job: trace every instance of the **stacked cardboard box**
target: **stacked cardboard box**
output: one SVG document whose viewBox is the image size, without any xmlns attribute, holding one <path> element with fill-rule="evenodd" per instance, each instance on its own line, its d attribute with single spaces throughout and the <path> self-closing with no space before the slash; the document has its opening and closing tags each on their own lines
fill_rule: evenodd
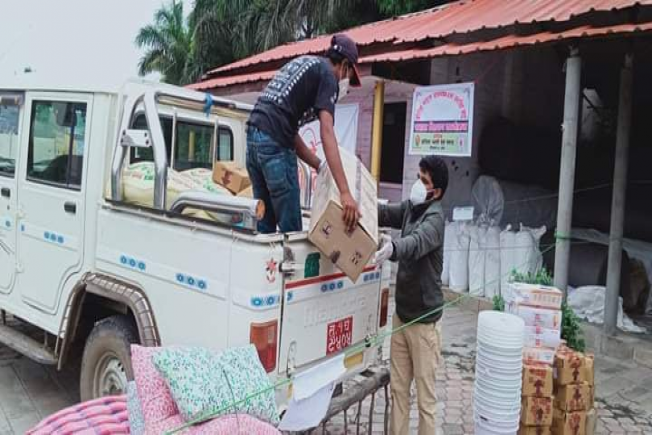
<svg viewBox="0 0 652 435">
<path fill-rule="evenodd" d="M 553 370 L 549 365 L 541 364 L 526 364 L 523 369 L 521 423 L 519 434 L 530 434 L 543 435 L 551 433 L 551 429 L 553 414 Z"/>
<path fill-rule="evenodd" d="M 581 435 L 592 433 L 594 423 L 587 419 L 587 414 L 595 417 L 593 390 L 594 392 L 593 357 L 572 350 L 562 345 L 555 356 L 554 365 L 554 396 L 553 433 L 557 435 Z"/>
<path fill-rule="evenodd" d="M 236 163 L 232 161 L 219 161 L 214 163 L 212 177 L 214 182 L 226 188 L 232 193 L 236 195 L 245 190 L 251 185 L 247 170 Z"/>
<path fill-rule="evenodd" d="M 540 363 L 552 365 L 556 351 L 561 339 L 561 306 L 563 295 L 561 291 L 553 287 L 521 283 L 510 283 L 505 294 L 506 311 L 522 318 L 525 323 L 524 361 L 529 364 L 534 363 Z"/>
</svg>

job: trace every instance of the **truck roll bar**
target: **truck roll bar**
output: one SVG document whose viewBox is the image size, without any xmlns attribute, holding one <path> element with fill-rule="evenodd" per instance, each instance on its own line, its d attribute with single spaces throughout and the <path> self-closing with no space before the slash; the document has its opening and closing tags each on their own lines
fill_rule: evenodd
<svg viewBox="0 0 652 435">
<path fill-rule="evenodd" d="M 231 196 L 199 191 L 189 191 L 181 193 L 171 206 L 171 211 L 180 214 L 187 208 L 195 209 L 227 215 L 232 217 L 242 215 L 244 228 L 256 231 L 258 222 L 263 218 L 265 211 L 265 207 L 263 201 L 248 198 Z"/>
</svg>

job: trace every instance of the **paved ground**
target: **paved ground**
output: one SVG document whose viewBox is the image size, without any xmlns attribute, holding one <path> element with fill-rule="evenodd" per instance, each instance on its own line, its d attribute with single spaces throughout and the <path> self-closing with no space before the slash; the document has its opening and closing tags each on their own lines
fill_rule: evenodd
<svg viewBox="0 0 652 435">
<path fill-rule="evenodd" d="M 62 373 L 37 365 L 7 349 L 0 346 L 0 435 L 21 434 L 45 416 L 78 401 L 78 368 L 72 368 Z M 474 373 L 476 316 L 472 313 L 458 308 L 451 308 L 446 312 L 443 325 L 445 366 L 439 369 L 437 376 L 437 390 L 439 401 L 438 434 L 452 435 L 473 433 L 472 409 L 472 397 Z M 652 435 L 652 370 L 601 357 L 596 363 L 597 401 L 599 420 L 598 434 L 643 434 Z M 375 398 L 372 429 L 373 434 L 383 434 L 383 423 L 386 400 L 382 391 Z M 337 434 L 344 433 L 343 417 L 339 416 L 329 423 L 326 433 Z M 371 402 L 367 400 L 361 408 L 362 429 L 367 429 Z M 349 433 L 354 434 L 357 408 L 352 408 L 348 415 Z M 413 429 L 417 424 L 416 403 L 413 410 Z M 389 356 L 389 345 L 383 348 L 384 358 Z"/>
</svg>

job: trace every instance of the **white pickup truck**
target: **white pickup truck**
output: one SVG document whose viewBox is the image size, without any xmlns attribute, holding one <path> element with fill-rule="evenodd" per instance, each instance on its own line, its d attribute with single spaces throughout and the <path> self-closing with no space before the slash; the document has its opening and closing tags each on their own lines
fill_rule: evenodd
<svg viewBox="0 0 652 435">
<path fill-rule="evenodd" d="M 244 165 L 246 122 L 250 106 L 167 85 L 131 81 L 117 90 L 38 87 L 0 89 L 0 342 L 41 363 L 62 366 L 69 360 L 74 343 L 84 343 L 80 388 L 81 400 L 122 392 L 132 375 L 129 347 L 132 342 L 144 345 L 194 345 L 220 349 L 253 342 L 265 368 L 273 379 L 314 364 L 377 333 L 386 324 L 390 272 L 370 265 L 356 283 L 351 282 L 309 243 L 306 232 L 266 235 L 255 232 L 262 205 L 253 199 L 191 191 L 181 193 L 173 202 L 167 200 L 168 169 L 211 168 L 215 160 L 234 160 Z M 155 171 L 152 207 L 137 206 L 124 200 L 121 185 L 126 165 L 142 160 L 153 161 Z M 377 352 L 369 349 L 346 357 L 347 375 L 362 371 L 374 361 Z M 185 209 L 201 210 L 235 219 L 206 220 L 184 214 Z M 38 328 L 40 337 L 22 332 L 21 323 Z M 279 403 L 287 399 L 287 390 L 278 391 Z"/>
</svg>

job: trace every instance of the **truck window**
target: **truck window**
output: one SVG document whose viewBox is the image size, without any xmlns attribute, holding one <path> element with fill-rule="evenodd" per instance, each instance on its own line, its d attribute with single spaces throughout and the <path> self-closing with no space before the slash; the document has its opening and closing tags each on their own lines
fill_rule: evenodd
<svg viewBox="0 0 652 435">
<path fill-rule="evenodd" d="M 234 144 L 233 133 L 229 127 L 220 126 L 218 132 L 218 149 L 216 155 L 216 161 L 230 161 L 234 160 Z"/>
<path fill-rule="evenodd" d="M 20 106 L 5 104 L 0 96 L 0 126 L 0 175 L 13 178 L 15 171 L 16 156 L 19 145 L 18 140 L 19 114 Z"/>
<path fill-rule="evenodd" d="M 27 180 L 39 182 L 77 190 L 81 187 L 85 140 L 86 114 L 87 108 L 85 103 L 42 101 L 34 101 L 32 107 L 27 170 Z"/>
<path fill-rule="evenodd" d="M 166 149 L 168 162 L 171 162 L 171 146 L 170 146 L 172 135 L 172 118 L 160 116 L 160 120 L 166 145 Z M 130 154 L 131 160 L 130 158 L 131 163 L 135 163 L 143 161 L 153 161 L 153 150 L 150 148 L 132 148 Z M 139 130 L 147 130 L 148 128 L 147 122 L 144 114 L 139 114 L 134 119 L 131 128 Z"/>
<path fill-rule="evenodd" d="M 211 147 L 214 127 L 210 125 L 198 124 L 178 120 L 177 123 L 174 165 L 174 169 L 179 171 L 196 168 L 201 168 L 212 169 L 211 152 Z"/>
</svg>

